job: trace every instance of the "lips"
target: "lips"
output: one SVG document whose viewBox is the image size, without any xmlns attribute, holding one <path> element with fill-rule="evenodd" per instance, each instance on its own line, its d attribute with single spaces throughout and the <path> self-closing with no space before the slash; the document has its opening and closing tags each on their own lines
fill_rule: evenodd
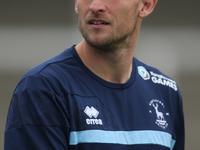
<svg viewBox="0 0 200 150">
<path fill-rule="evenodd" d="M 94 25 L 107 25 L 110 24 L 106 21 L 97 19 L 90 19 L 88 22 L 89 24 Z"/>
</svg>

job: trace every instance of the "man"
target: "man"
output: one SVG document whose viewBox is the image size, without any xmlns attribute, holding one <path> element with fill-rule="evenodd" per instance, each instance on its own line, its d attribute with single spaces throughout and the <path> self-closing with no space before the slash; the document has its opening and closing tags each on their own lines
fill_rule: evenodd
<svg viewBox="0 0 200 150">
<path fill-rule="evenodd" d="M 184 126 L 181 96 L 178 88 L 175 82 L 156 69 L 145 64 L 133 57 L 138 37 L 140 26 L 143 18 L 149 15 L 153 10 L 158 0 L 75 0 L 75 12 L 77 13 L 80 30 L 84 38 L 78 45 L 73 46 L 59 55 L 33 68 L 22 78 L 15 91 L 12 99 L 9 111 L 5 134 L 5 150 L 69 150 L 135 150 L 184 150 Z"/>
</svg>

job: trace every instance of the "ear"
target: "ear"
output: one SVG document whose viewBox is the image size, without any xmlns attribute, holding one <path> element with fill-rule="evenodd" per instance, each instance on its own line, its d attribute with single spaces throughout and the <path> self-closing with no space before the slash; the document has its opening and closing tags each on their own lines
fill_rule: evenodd
<svg viewBox="0 0 200 150">
<path fill-rule="evenodd" d="M 139 13 L 139 17 L 141 18 L 145 18 L 147 16 L 152 13 L 156 5 L 158 0 L 143 0 L 143 6 L 140 11 Z"/>
<path fill-rule="evenodd" d="M 77 0 L 75 0 L 75 10 L 76 14 L 78 14 L 77 5 Z"/>
</svg>

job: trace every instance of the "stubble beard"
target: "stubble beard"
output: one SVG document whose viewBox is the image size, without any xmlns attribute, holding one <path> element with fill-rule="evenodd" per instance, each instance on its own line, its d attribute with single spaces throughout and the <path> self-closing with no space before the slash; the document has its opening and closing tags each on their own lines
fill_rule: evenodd
<svg viewBox="0 0 200 150">
<path fill-rule="evenodd" d="M 117 29 L 118 33 L 115 33 L 113 30 L 108 33 L 108 35 L 104 38 L 103 39 L 98 37 L 95 38 L 90 36 L 90 35 L 84 27 L 80 19 L 78 19 L 79 25 L 79 29 L 83 37 L 89 45 L 95 48 L 96 49 L 100 50 L 104 52 L 111 52 L 116 51 L 120 49 L 123 49 L 129 46 L 130 39 L 131 35 L 133 35 L 135 31 L 136 28 L 137 18 L 134 24 L 131 28 L 124 30 L 124 26 L 122 23 Z M 101 32 L 100 30 L 99 32 Z"/>
</svg>

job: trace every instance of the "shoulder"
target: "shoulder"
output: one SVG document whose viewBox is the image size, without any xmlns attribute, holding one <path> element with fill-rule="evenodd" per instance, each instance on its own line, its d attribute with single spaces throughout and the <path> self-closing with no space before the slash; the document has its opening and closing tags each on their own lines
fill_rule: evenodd
<svg viewBox="0 0 200 150">
<path fill-rule="evenodd" d="M 180 90 L 177 84 L 174 80 L 163 73 L 159 70 L 144 63 L 136 59 L 135 58 L 135 62 L 137 67 L 138 74 L 137 81 L 136 80 L 137 84 L 138 85 L 146 89 L 147 93 L 152 97 L 154 97 L 154 99 L 163 99 L 163 102 L 167 105 L 172 105 L 174 111 L 178 111 L 180 114 L 182 111 L 182 98 Z"/>
<path fill-rule="evenodd" d="M 28 76 L 33 75 L 37 75 L 42 73 L 48 70 L 51 70 L 56 67 L 63 64 L 64 63 L 66 63 L 73 59 L 73 56 L 72 51 L 75 50 L 74 47 L 71 47 L 60 54 L 47 60 L 40 64 L 36 66 L 31 69 L 24 75 L 22 79 L 26 78 Z"/>
<path fill-rule="evenodd" d="M 44 90 L 43 87 L 50 87 L 56 80 L 57 79 L 62 77 L 64 73 L 66 75 L 67 73 L 65 72 L 69 72 L 71 64 L 73 64 L 74 60 L 73 53 L 74 49 L 75 51 L 74 46 L 66 50 L 60 54 L 50 59 L 45 61 L 29 70 L 21 79 L 15 91 L 16 92 L 22 91 L 24 89 L 39 89 Z"/>
<path fill-rule="evenodd" d="M 177 84 L 173 79 L 166 75 L 162 72 L 156 68 L 155 68 L 144 63 L 135 58 L 135 60 L 134 58 L 136 64 L 138 73 L 145 81 L 150 80 L 153 84 L 158 85 L 159 85 L 159 88 L 163 88 L 161 87 L 173 89 L 175 91 L 179 91 Z"/>
</svg>

